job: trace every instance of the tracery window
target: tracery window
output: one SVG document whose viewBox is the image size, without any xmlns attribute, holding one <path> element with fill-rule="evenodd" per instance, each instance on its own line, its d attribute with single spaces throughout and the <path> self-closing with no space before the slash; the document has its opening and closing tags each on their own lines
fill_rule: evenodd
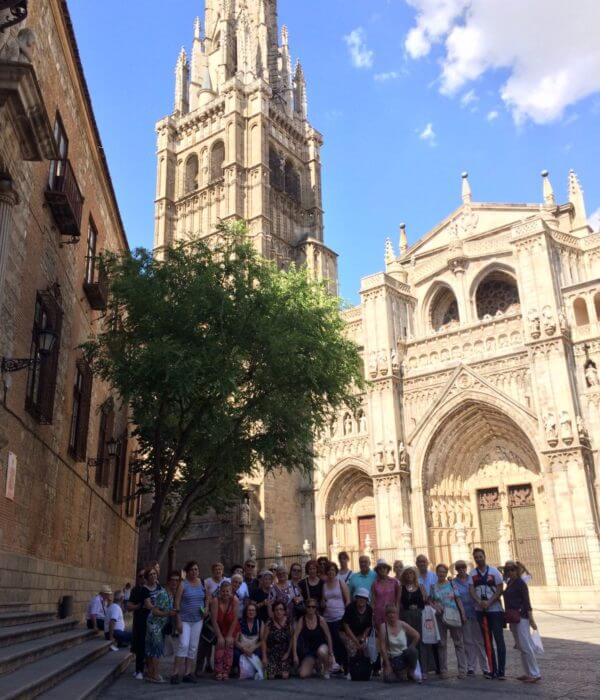
<svg viewBox="0 0 600 700">
<path fill-rule="evenodd" d="M 482 319 L 487 316 L 493 317 L 499 315 L 516 312 L 520 311 L 520 303 L 518 291 L 516 283 L 509 275 L 499 272 L 489 274 L 479 285 L 476 294 L 476 305 L 478 318 Z"/>
<path fill-rule="evenodd" d="M 269 153 L 269 164 L 271 175 L 270 181 L 273 188 L 280 191 L 283 191 L 285 186 L 285 176 L 281 157 L 275 148 L 271 147 Z"/>
<path fill-rule="evenodd" d="M 218 140 L 213 146 L 211 152 L 211 182 L 213 182 L 223 178 L 224 174 L 223 166 L 225 159 L 225 146 L 223 141 Z"/>
<path fill-rule="evenodd" d="M 299 203 L 301 199 L 301 191 L 300 176 L 293 166 L 293 164 L 288 160 L 285 164 L 285 192 L 295 201 Z"/>
<path fill-rule="evenodd" d="M 457 300 L 454 294 L 450 288 L 443 287 L 435 295 L 431 305 L 430 320 L 433 330 L 438 331 L 451 325 L 458 324 L 460 320 Z"/>
<path fill-rule="evenodd" d="M 194 153 L 187 158 L 185 166 L 185 181 L 184 188 L 185 194 L 195 191 L 198 187 L 198 179 L 199 167 L 198 158 Z"/>
</svg>

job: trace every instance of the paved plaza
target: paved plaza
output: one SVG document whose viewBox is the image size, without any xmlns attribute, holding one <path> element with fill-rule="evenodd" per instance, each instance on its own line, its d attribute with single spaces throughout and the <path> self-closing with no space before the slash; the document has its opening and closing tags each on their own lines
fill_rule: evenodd
<svg viewBox="0 0 600 700">
<path fill-rule="evenodd" d="M 135 681 L 129 671 L 100 697 L 114 700 L 128 698 L 151 699 L 165 697 L 177 699 L 186 698 L 264 698 L 268 700 L 297 697 L 326 698 L 391 698 L 396 696 L 439 698 L 483 698 L 506 697 L 510 694 L 520 697 L 565 698 L 600 698 L 600 612 L 562 612 L 537 612 L 536 616 L 545 646 L 545 654 L 540 659 L 542 682 L 534 685 L 525 685 L 513 679 L 522 673 L 518 653 L 513 647 L 512 636 L 507 632 L 508 661 L 507 666 L 507 682 L 491 681 L 479 677 L 465 680 L 429 680 L 421 686 L 411 683 L 387 685 L 378 680 L 367 683 L 352 683 L 344 679 L 272 681 L 229 681 L 224 684 L 207 679 L 194 686 L 153 685 L 147 682 Z M 164 664 L 163 675 L 168 676 L 172 659 L 167 659 Z"/>
</svg>

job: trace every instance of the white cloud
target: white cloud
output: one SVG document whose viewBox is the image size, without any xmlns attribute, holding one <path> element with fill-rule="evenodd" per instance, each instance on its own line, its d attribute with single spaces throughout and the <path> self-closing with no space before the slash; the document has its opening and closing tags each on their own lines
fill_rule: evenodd
<svg viewBox="0 0 600 700">
<path fill-rule="evenodd" d="M 365 32 L 361 26 L 351 31 L 349 35 L 344 36 L 344 40 L 347 44 L 353 66 L 357 68 L 372 68 L 374 59 L 374 52 L 368 48 L 366 43 Z"/>
<path fill-rule="evenodd" d="M 436 136 L 437 136 L 434 130 L 431 122 L 429 122 L 419 134 L 419 138 L 427 143 L 433 147 L 437 145 Z"/>
<path fill-rule="evenodd" d="M 417 12 L 415 25 L 405 38 L 405 49 L 410 57 L 417 59 L 429 54 L 434 44 L 443 44 L 444 54 L 441 63 L 440 90 L 443 94 L 454 95 L 465 86 L 490 71 L 504 69 L 509 75 L 498 92 L 517 124 L 529 120 L 541 125 L 560 119 L 568 106 L 600 90 L 600 43 L 598 39 L 599 0 L 578 0 L 576 6 L 563 0 L 437 0 L 406 0 Z M 547 37 L 552 35 L 560 27 L 560 46 L 553 50 L 547 45 Z"/>
<path fill-rule="evenodd" d="M 390 71 L 388 72 L 376 73 L 373 77 L 375 81 L 380 82 L 386 82 L 391 80 L 395 80 L 401 77 L 401 73 L 397 71 Z"/>
<path fill-rule="evenodd" d="M 472 89 L 467 92 L 463 94 L 460 100 L 461 106 L 465 108 L 471 106 L 471 109 L 474 109 L 474 105 L 479 99 L 474 89 Z"/>
<path fill-rule="evenodd" d="M 591 227 L 593 231 L 600 231 L 600 206 L 596 211 L 591 214 L 588 219 L 588 223 Z"/>
<path fill-rule="evenodd" d="M 496 110 L 492 110 L 487 113 L 486 118 L 488 122 L 491 122 L 495 120 L 499 117 L 499 112 Z"/>
</svg>

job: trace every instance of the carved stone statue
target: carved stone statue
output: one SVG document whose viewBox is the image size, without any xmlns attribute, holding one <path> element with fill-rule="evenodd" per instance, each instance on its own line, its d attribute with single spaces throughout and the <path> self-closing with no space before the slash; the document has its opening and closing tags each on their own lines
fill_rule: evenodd
<svg viewBox="0 0 600 700">
<path fill-rule="evenodd" d="M 247 499 L 244 499 L 239 507 L 239 522 L 241 527 L 246 527 L 250 525 L 250 505 Z"/>
<path fill-rule="evenodd" d="M 408 465 L 408 456 L 403 442 L 401 440 L 398 445 L 398 450 L 399 466 L 402 468 L 406 468 Z"/>
<path fill-rule="evenodd" d="M 255 545 L 254 544 L 250 544 L 249 549 L 249 558 L 255 560 L 256 560 L 257 554 L 257 549 Z"/>
<path fill-rule="evenodd" d="M 561 308 L 558 312 L 558 317 L 560 330 L 563 332 L 567 332 L 568 330 L 568 323 L 567 318 L 563 310 Z"/>
<path fill-rule="evenodd" d="M 600 386 L 600 380 L 596 366 L 592 362 L 588 362 L 585 368 L 585 376 L 588 387 Z"/>
<path fill-rule="evenodd" d="M 587 441 L 589 436 L 588 431 L 582 418 L 579 414 L 576 418 L 576 423 L 578 434 L 580 441 Z"/>
<path fill-rule="evenodd" d="M 31 63 L 36 41 L 34 32 L 28 28 L 24 28 L 17 32 L 13 27 L 0 35 L 0 58 L 7 61 L 27 63 Z"/>
<path fill-rule="evenodd" d="M 387 447 L 386 452 L 386 461 L 387 465 L 391 470 L 396 466 L 395 455 L 394 444 L 392 440 L 390 440 Z"/>
<path fill-rule="evenodd" d="M 397 372 L 399 371 L 400 367 L 399 359 L 398 354 L 395 348 L 391 348 L 390 351 L 390 356 L 392 368 L 392 371 L 396 373 Z"/>
<path fill-rule="evenodd" d="M 364 412 L 365 411 L 361 411 L 359 415 L 359 431 L 364 434 L 367 430 L 367 425 L 366 416 Z"/>
<path fill-rule="evenodd" d="M 560 430 L 560 436 L 563 441 L 568 444 L 572 443 L 573 438 L 572 421 L 567 411 L 562 410 L 559 416 Z"/>
<path fill-rule="evenodd" d="M 388 359 L 386 350 L 381 350 L 378 355 L 379 370 L 382 376 L 387 375 L 388 371 Z"/>
<path fill-rule="evenodd" d="M 556 330 L 556 322 L 552 310 L 550 306 L 545 306 L 542 311 L 543 322 L 544 326 L 544 330 L 547 335 L 553 335 Z"/>
<path fill-rule="evenodd" d="M 352 434 L 353 430 L 353 422 L 352 418 L 350 414 L 346 414 L 343 421 L 344 425 L 344 435 L 348 435 Z"/>
<path fill-rule="evenodd" d="M 550 412 L 544 417 L 544 424 L 546 435 L 548 442 L 556 442 L 558 437 L 556 419 L 554 413 Z"/>
<path fill-rule="evenodd" d="M 529 324 L 529 328 L 531 336 L 535 339 L 539 338 L 541 334 L 540 327 L 540 321 L 539 316 L 536 309 L 531 309 L 528 316 Z"/>
<path fill-rule="evenodd" d="M 377 353 L 374 351 L 372 351 L 369 356 L 369 373 L 372 378 L 376 378 L 378 371 L 378 362 Z"/>
<path fill-rule="evenodd" d="M 381 472 L 385 468 L 384 459 L 384 455 L 383 446 L 380 442 L 377 445 L 377 450 L 374 454 L 374 460 L 376 468 Z"/>
</svg>

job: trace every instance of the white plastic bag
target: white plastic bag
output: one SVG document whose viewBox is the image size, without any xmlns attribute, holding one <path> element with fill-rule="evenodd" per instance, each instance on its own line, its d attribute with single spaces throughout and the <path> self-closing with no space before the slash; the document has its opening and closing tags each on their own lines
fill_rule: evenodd
<svg viewBox="0 0 600 700">
<path fill-rule="evenodd" d="M 534 651 L 538 655 L 544 655 L 544 648 L 542 643 L 541 636 L 538 630 L 533 630 L 532 628 L 531 633 L 531 641 Z"/>
<path fill-rule="evenodd" d="M 379 654 L 376 634 L 374 626 L 369 637 L 366 644 L 367 654 L 372 664 L 376 662 Z"/>
<path fill-rule="evenodd" d="M 423 610 L 422 615 L 422 630 L 421 641 L 425 644 L 436 644 L 441 640 L 436 618 L 436 611 L 432 606 L 426 605 Z"/>
<path fill-rule="evenodd" d="M 240 669 L 240 680 L 263 680 L 264 674 L 262 663 L 258 656 L 254 653 L 250 658 L 243 653 L 240 657 L 240 661 L 239 665 Z"/>
<path fill-rule="evenodd" d="M 420 663 L 418 660 L 417 663 L 412 675 L 415 681 L 420 682 L 418 681 L 422 681 L 423 675 L 422 677 L 422 672 L 421 668 Z"/>
</svg>

